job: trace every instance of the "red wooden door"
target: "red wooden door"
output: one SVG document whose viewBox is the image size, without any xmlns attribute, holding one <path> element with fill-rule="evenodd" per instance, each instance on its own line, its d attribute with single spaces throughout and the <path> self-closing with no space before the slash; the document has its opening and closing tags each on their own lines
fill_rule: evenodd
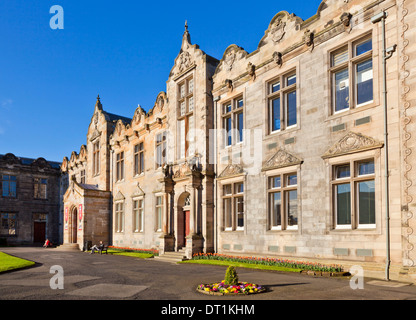
<svg viewBox="0 0 416 320">
<path fill-rule="evenodd" d="M 33 242 L 38 243 L 43 243 L 45 240 L 46 232 L 46 223 L 44 222 L 34 222 L 34 237 Z"/>
<path fill-rule="evenodd" d="M 190 211 L 184 211 L 184 229 L 185 243 L 186 245 L 186 238 L 190 233 Z"/>
</svg>

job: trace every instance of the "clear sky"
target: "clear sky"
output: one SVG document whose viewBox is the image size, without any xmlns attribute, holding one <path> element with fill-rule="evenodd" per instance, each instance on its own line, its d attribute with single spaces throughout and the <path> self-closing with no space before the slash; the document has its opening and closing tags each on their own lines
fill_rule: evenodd
<svg viewBox="0 0 416 320">
<path fill-rule="evenodd" d="M 285 1 L 281 0 L 241 1 L 161 1 L 57 0 L 52 1 L 0 0 L 0 154 L 13 153 L 17 156 L 34 158 L 43 157 L 48 160 L 61 161 L 73 151 L 79 152 L 81 144 L 86 144 L 86 135 L 98 93 L 105 111 L 132 118 L 138 103 L 147 111 L 153 106 L 158 93 L 166 90 L 166 82 L 175 59 L 180 49 L 185 20 L 187 19 L 192 42 L 198 44 L 203 51 L 220 60 L 226 48 L 233 43 L 242 47 L 248 52 L 255 51 L 273 16 L 283 10 L 295 14 L 305 20 L 316 13 L 321 0 Z M 52 29 L 49 21 L 55 16 L 49 12 L 52 5 L 60 5 L 64 11 L 64 29 Z"/>
</svg>

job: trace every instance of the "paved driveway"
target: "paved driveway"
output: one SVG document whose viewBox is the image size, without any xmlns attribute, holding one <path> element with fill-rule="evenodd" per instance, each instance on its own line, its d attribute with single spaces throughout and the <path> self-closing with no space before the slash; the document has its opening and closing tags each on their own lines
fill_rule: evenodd
<svg viewBox="0 0 416 320">
<path fill-rule="evenodd" d="M 61 251 L 57 249 L 21 248 L 0 248 L 3 252 L 34 261 L 38 264 L 32 268 L 0 274 L 0 299 L 15 300 L 148 300 L 178 301 L 183 300 L 203 300 L 207 303 L 218 301 L 218 297 L 205 295 L 195 292 L 197 284 L 214 282 L 223 279 L 226 267 L 184 264 L 176 264 L 149 259 L 145 260 L 122 256 L 91 254 L 75 251 Z M 239 268 L 238 273 L 240 281 L 254 282 L 268 287 L 269 291 L 262 294 L 246 296 L 222 297 L 220 301 L 283 300 L 335 300 L 366 299 L 379 300 L 390 299 L 416 299 L 416 286 L 391 282 L 387 283 L 366 278 L 363 289 L 352 290 L 348 279 L 343 279 L 316 277 L 300 274 L 259 271 Z M 63 269 L 63 289 L 52 289 L 50 285 L 52 278 L 59 274 L 49 272 L 54 265 Z M 60 282 L 54 278 L 53 285 L 58 286 Z"/>
</svg>

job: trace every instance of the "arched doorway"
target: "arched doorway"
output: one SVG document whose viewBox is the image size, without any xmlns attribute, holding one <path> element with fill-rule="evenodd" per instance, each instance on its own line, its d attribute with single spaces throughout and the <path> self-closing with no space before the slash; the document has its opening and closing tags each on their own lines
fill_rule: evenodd
<svg viewBox="0 0 416 320">
<path fill-rule="evenodd" d="M 70 227 L 69 242 L 72 243 L 77 243 L 77 227 L 78 211 L 76 207 L 74 207 L 71 212 Z"/>
<path fill-rule="evenodd" d="M 190 233 L 190 204 L 191 206 L 190 199 L 190 195 L 187 191 L 181 194 L 178 200 L 177 221 L 177 240 L 178 248 L 185 247 L 186 245 L 186 238 Z"/>
</svg>

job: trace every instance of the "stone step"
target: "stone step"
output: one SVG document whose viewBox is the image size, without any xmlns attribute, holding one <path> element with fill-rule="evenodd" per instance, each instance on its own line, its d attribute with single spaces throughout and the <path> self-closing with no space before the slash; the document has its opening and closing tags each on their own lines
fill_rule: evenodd
<svg viewBox="0 0 416 320">
<path fill-rule="evenodd" d="M 157 256 L 153 257 L 157 260 L 171 262 L 175 262 L 187 260 L 184 249 L 182 249 L 176 252 L 165 252 L 164 254 Z"/>
<path fill-rule="evenodd" d="M 61 245 L 56 247 L 55 250 L 70 251 L 80 251 L 79 245 L 76 243 L 65 243 Z"/>
</svg>

